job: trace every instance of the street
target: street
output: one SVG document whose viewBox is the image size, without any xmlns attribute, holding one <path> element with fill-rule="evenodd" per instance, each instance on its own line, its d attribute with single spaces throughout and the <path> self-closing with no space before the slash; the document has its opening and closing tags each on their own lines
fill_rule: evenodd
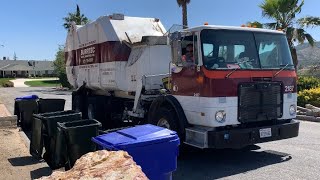
<svg viewBox="0 0 320 180">
<path fill-rule="evenodd" d="M 301 121 L 300 126 L 300 133 L 297 138 L 262 144 L 259 145 L 262 149 L 252 151 L 238 150 L 209 150 L 203 151 L 199 150 L 192 153 L 188 153 L 178 161 L 178 169 L 174 175 L 174 179 L 196 179 L 200 180 L 205 179 L 233 179 L 237 180 L 242 179 L 255 179 L 259 180 L 266 179 L 282 180 L 303 179 L 320 179 L 320 174 L 319 170 L 320 164 L 320 124 L 318 123 L 307 122 Z"/>
<path fill-rule="evenodd" d="M 320 179 L 320 124 L 316 123 L 300 121 L 300 132 L 299 137 L 291 139 L 257 145 L 262 148 L 255 150 L 204 150 L 192 149 L 188 152 L 184 153 L 179 157 L 177 170 L 174 174 L 173 178 L 177 180 L 193 179 L 197 180 L 208 179 L 256 179 L 260 180 L 267 179 L 283 180 L 290 179 Z M 71 92 L 67 91 L 60 91 L 49 88 L 0 88 L 0 101 L 5 104 L 10 112 L 13 113 L 13 106 L 14 98 L 23 95 L 37 94 L 41 98 L 66 98 L 66 109 L 71 109 Z"/>
<path fill-rule="evenodd" d="M 71 91 L 56 90 L 55 88 L 43 87 L 23 87 L 19 88 L 0 88 L 0 103 L 1 103 L 5 104 L 10 113 L 13 114 L 14 108 L 14 99 L 17 97 L 29 95 L 38 95 L 40 99 L 41 98 L 59 98 L 66 99 L 65 109 L 70 111 L 71 107 Z"/>
</svg>

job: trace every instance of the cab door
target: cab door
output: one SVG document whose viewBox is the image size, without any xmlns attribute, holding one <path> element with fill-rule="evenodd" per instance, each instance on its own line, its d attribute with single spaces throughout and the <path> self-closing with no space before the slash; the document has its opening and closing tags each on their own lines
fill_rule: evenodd
<svg viewBox="0 0 320 180">
<path fill-rule="evenodd" d="M 200 89 L 199 82 L 200 68 L 198 58 L 198 39 L 196 34 L 192 33 L 191 35 L 183 37 L 181 43 L 181 48 L 182 56 L 184 56 L 186 52 L 186 47 L 191 44 L 193 45 L 193 65 L 185 64 L 183 59 L 181 56 L 181 63 L 176 63 L 176 69 L 180 69 L 177 71 L 171 68 L 172 86 L 172 93 L 177 99 L 180 103 L 183 109 L 188 120 L 189 121 L 195 120 L 199 118 L 200 110 L 199 106 L 200 96 Z"/>
</svg>

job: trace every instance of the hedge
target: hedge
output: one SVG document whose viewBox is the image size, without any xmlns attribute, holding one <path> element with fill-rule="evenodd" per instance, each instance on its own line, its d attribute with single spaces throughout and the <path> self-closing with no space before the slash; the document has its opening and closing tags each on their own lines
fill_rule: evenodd
<svg viewBox="0 0 320 180">
<path fill-rule="evenodd" d="M 312 88 L 314 89 L 309 89 L 303 90 L 299 92 L 298 93 L 298 105 L 303 107 L 307 104 L 311 104 L 315 106 L 320 107 L 320 88 Z"/>
<path fill-rule="evenodd" d="M 305 90 L 316 88 L 320 87 L 320 79 L 318 78 L 317 78 L 310 76 L 302 76 L 298 78 L 297 88 L 298 92 Z"/>
</svg>

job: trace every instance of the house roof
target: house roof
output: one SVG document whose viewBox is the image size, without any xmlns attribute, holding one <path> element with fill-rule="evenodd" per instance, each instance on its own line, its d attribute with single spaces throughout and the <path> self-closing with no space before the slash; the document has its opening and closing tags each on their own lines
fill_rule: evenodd
<svg viewBox="0 0 320 180">
<path fill-rule="evenodd" d="M 32 67 L 23 65 L 21 64 L 9 64 L 5 66 L 0 68 L 0 70 L 11 71 L 28 71 L 33 70 Z"/>
<path fill-rule="evenodd" d="M 37 71 L 54 70 L 53 63 L 53 61 L 46 61 L 24 60 L 0 60 L 0 70 L 13 71 L 28 71 L 33 70 Z M 34 67 L 33 65 L 34 63 Z"/>
</svg>

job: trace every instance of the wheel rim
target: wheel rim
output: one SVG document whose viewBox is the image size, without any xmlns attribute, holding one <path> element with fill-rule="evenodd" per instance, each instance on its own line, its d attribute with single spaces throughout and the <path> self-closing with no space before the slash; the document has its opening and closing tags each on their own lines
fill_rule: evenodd
<svg viewBox="0 0 320 180">
<path fill-rule="evenodd" d="M 167 119 L 163 118 L 162 118 L 158 121 L 157 126 L 163 127 L 169 129 L 170 129 L 170 125 Z"/>
<path fill-rule="evenodd" d="M 90 119 L 94 119 L 93 106 L 94 105 L 90 104 L 88 106 L 88 118 Z"/>
</svg>

